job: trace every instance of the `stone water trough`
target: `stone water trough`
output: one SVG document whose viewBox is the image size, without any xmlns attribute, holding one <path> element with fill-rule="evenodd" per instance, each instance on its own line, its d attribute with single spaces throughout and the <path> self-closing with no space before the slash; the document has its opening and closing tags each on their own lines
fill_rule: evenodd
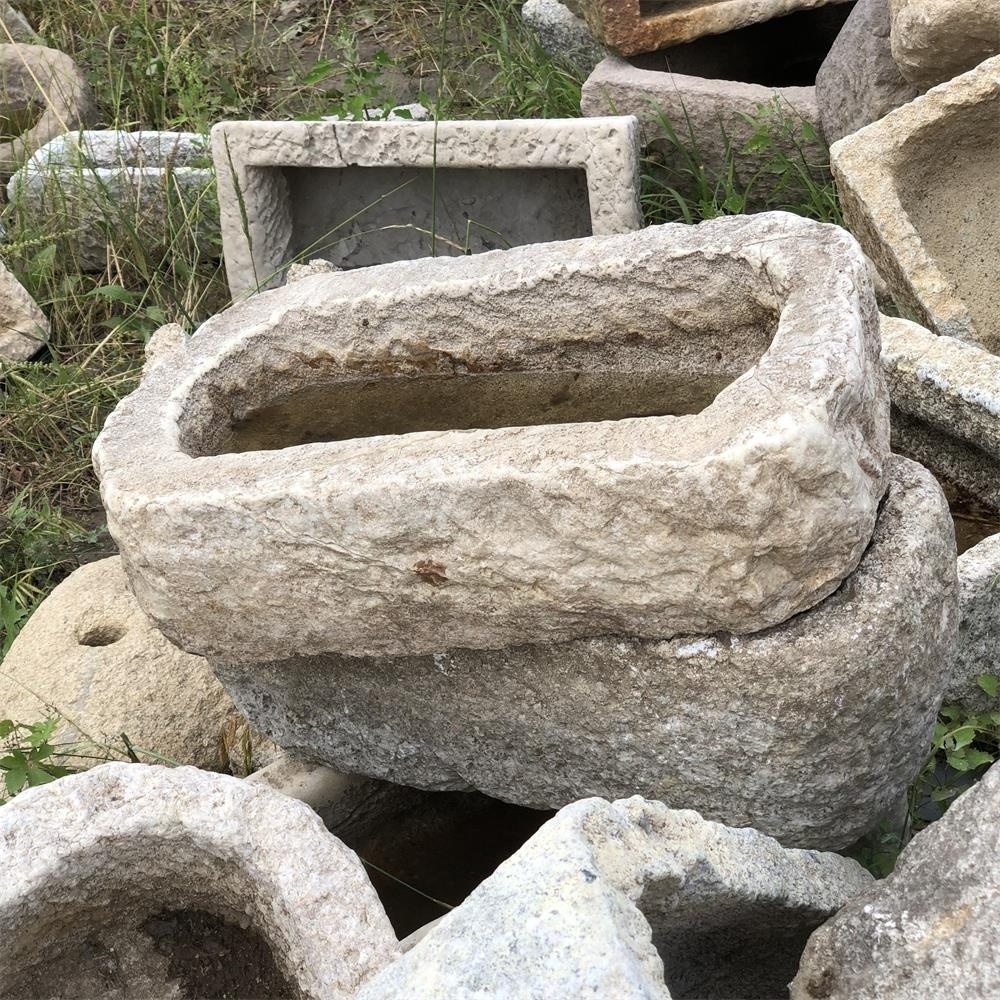
<svg viewBox="0 0 1000 1000">
<path fill-rule="evenodd" d="M 173 642 L 210 658 L 242 712 L 283 746 L 312 753 L 332 766 L 426 788 L 474 788 L 522 805 L 553 808 L 587 795 L 644 795 L 734 825 L 751 825 L 794 846 L 845 846 L 894 806 L 921 763 L 941 694 L 956 623 L 954 543 L 943 495 L 927 472 L 888 455 L 888 403 L 879 362 L 878 315 L 866 260 L 845 231 L 787 215 L 774 214 L 520 248 L 468 258 L 430 259 L 309 277 L 240 304 L 211 320 L 153 367 L 140 388 L 110 417 L 94 450 L 105 506 L 137 599 Z"/>
</svg>

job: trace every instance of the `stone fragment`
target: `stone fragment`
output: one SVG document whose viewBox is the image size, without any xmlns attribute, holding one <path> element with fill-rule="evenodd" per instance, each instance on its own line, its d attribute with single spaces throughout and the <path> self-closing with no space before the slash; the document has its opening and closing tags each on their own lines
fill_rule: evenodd
<svg viewBox="0 0 1000 1000">
<path fill-rule="evenodd" d="M 258 661 L 329 652 L 357 655 L 431 654 L 449 646 L 483 649 L 612 633 L 653 638 L 685 632 L 752 632 L 783 621 L 833 592 L 856 565 L 869 541 L 887 478 L 887 403 L 878 359 L 878 319 L 865 259 L 846 232 L 789 215 L 771 214 L 522 248 L 480 257 L 416 261 L 311 277 L 230 309 L 203 325 L 184 349 L 163 361 L 109 419 L 94 452 L 110 524 L 140 603 L 174 643 L 216 659 Z"/>
<path fill-rule="evenodd" d="M 995 696 L 990 696 L 978 681 L 982 674 L 1000 678 L 1000 534 L 993 534 L 960 555 L 958 562 L 960 590 L 961 623 L 950 683 L 944 695 L 944 703 L 959 704 L 968 715 L 1000 710 L 1000 700 Z"/>
<path fill-rule="evenodd" d="M 923 91 L 971 70 L 981 62 L 1000 53 L 1000 5 L 993 0 L 889 0 L 892 15 L 891 32 L 892 55 L 904 77 Z"/>
<path fill-rule="evenodd" d="M 34 44 L 0 44 L 0 89 L 3 93 L 4 117 L 8 120 L 4 132 L 17 137 L 0 144 L 0 176 L 6 178 L 15 172 L 32 153 L 60 133 L 89 125 L 97 120 L 98 114 L 90 87 L 71 57 L 57 50 Z"/>
<path fill-rule="evenodd" d="M 20 632 L 0 667 L 0 717 L 31 723 L 57 712 L 63 720 L 55 737 L 60 742 L 96 741 L 121 746 L 120 734 L 125 733 L 137 748 L 152 751 L 174 761 L 214 770 L 227 767 L 221 738 L 228 725 L 240 719 L 231 701 L 204 660 L 173 647 L 149 622 L 130 592 L 119 557 L 111 557 L 78 568 L 47 597 Z M 73 766 L 87 766 L 98 761 L 74 757 Z"/>
<path fill-rule="evenodd" d="M 21 793 L 0 809 L 0 926 L 4 953 L 0 976 L 0 996 L 36 996 L 41 982 L 46 996 L 151 997 L 203 996 L 196 976 L 203 942 L 168 961 L 154 946 L 161 925 L 203 913 L 220 920 L 248 945 L 233 963 L 270 958 L 283 995 L 328 1000 L 353 998 L 364 981 L 399 954 L 394 933 L 358 858 L 325 830 L 319 818 L 306 806 L 260 786 L 186 767 L 107 764 Z M 263 943 L 254 953 L 254 934 Z"/>
<path fill-rule="evenodd" d="M 889 0 L 860 0 L 855 6 L 818 72 L 816 79 L 816 96 L 823 132 L 829 144 L 883 117 L 891 111 L 916 97 L 919 91 L 902 76 L 892 57 L 889 40 Z"/>
<path fill-rule="evenodd" d="M 22 13 L 5 0 L 0 0 L 0 42 L 9 43 L 17 43 L 36 44 L 42 41 Z"/>
<path fill-rule="evenodd" d="M 900 799 L 924 761 L 949 671 L 958 621 L 954 537 L 947 507 L 934 477 L 912 462 L 893 458 L 893 477 L 873 538 L 858 568 L 830 598 L 783 624 L 751 636 L 684 636 L 665 642 L 612 637 L 481 651 L 451 648 L 425 657 L 373 658 L 322 656 L 266 663 L 216 664 L 216 671 L 247 717 L 281 744 L 309 752 L 338 769 L 432 789 L 475 787 L 489 795 L 532 807 L 557 807 L 591 794 L 610 798 L 637 793 L 733 826 L 753 826 L 790 846 L 842 849 L 874 826 Z"/>
<path fill-rule="evenodd" d="M 32 297 L 11 272 L 0 261 L 0 362 L 28 360 L 38 353 L 48 340 L 50 328 L 48 319 Z"/>
<path fill-rule="evenodd" d="M 647 152 L 646 168 L 654 190 L 672 188 L 687 200 L 696 202 L 732 173 L 736 184 L 746 195 L 746 211 L 764 211 L 779 193 L 793 202 L 807 196 L 792 177 L 768 169 L 777 155 L 801 164 L 818 183 L 829 179 L 826 147 L 818 133 L 819 114 L 813 87 L 790 86 L 777 88 L 750 82 L 714 78 L 667 70 L 667 53 L 660 67 L 638 66 L 614 56 L 599 63 L 583 85 L 581 107 L 586 116 L 620 113 L 635 115 L 641 123 L 643 145 Z M 768 145 L 753 141 L 760 132 L 768 136 Z"/>
<path fill-rule="evenodd" d="M 583 74 L 591 72 L 596 65 L 609 54 L 607 49 L 597 41 L 584 20 L 576 15 L 566 6 L 558 0 L 525 0 L 521 13 L 523 21 L 535 34 L 541 47 L 553 57 L 571 63 Z"/>
<path fill-rule="evenodd" d="M 995 352 L 1000 349 L 1000 283 L 995 279 L 1000 267 L 1000 215 L 994 210 L 1000 195 L 1000 61 L 998 56 L 890 113 L 885 118 L 835 143 L 830 155 L 846 224 L 875 263 L 903 312 L 937 333 L 980 344 Z"/>
<path fill-rule="evenodd" d="M 195 133 L 109 130 L 61 134 L 36 151 L 7 184 L 7 196 L 16 213 L 36 220 L 43 217 L 57 220 L 60 228 L 73 228 L 72 253 L 75 266 L 86 271 L 101 271 L 107 266 L 109 248 L 126 257 L 177 245 L 177 232 L 185 227 L 206 248 L 220 244 L 218 212 L 214 189 L 214 176 L 206 137 Z"/>
<path fill-rule="evenodd" d="M 459 906 L 426 933 L 405 955 L 364 985 L 357 1000 L 419 997 L 423 1000 L 483 997 L 613 997 L 619 1000 L 659 997 L 782 997 L 809 933 L 855 894 L 868 888 L 873 878 L 855 862 L 832 854 L 783 849 L 777 842 L 753 830 L 735 830 L 636 796 L 613 803 L 591 798 L 567 806 Z"/>
<path fill-rule="evenodd" d="M 863 890 L 812 935 L 805 950 L 798 973 L 790 987 L 791 1000 L 882 1000 L 925 1000 L 930 997 L 978 1000 L 995 996 L 1000 967 L 1000 941 L 996 933 L 1000 911 L 1000 768 L 993 766 L 975 787 L 963 793 L 940 819 L 915 836 L 901 854 L 893 874 Z"/>
<path fill-rule="evenodd" d="M 518 245 L 632 231 L 640 227 L 637 125 L 628 117 L 602 119 L 406 122 L 222 122 L 211 131 L 217 173 L 224 254 L 230 289 L 234 298 L 282 283 L 284 269 L 292 262 L 321 256 L 346 269 L 425 256 L 463 255 Z"/>
<path fill-rule="evenodd" d="M 646 0 L 582 0 L 584 15 L 598 39 L 621 55 L 633 55 L 668 47 L 707 35 L 716 35 L 780 17 L 796 11 L 810 9 L 845 0 L 723 0 L 696 0 L 692 2 L 650 2 Z"/>
</svg>

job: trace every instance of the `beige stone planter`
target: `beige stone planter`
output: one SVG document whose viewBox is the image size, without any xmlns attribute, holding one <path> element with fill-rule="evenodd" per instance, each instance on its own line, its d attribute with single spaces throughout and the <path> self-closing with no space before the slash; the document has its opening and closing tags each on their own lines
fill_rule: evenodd
<svg viewBox="0 0 1000 1000">
<path fill-rule="evenodd" d="M 449 646 L 487 648 L 611 633 L 650 637 L 724 629 L 743 634 L 780 622 L 834 591 L 867 547 L 886 482 L 887 402 L 879 366 L 877 315 L 866 262 L 848 233 L 794 217 L 775 214 L 538 246 L 467 258 L 427 260 L 311 277 L 241 304 L 206 323 L 185 347 L 164 359 L 109 419 L 94 451 L 109 521 L 139 602 L 175 643 L 206 656 L 258 660 L 328 652 L 388 655 L 430 653 Z"/>
<path fill-rule="evenodd" d="M 1000 196 L 1000 57 L 994 57 L 972 71 L 934 89 L 873 124 L 833 144 L 831 159 L 847 226 L 855 234 L 885 280 L 894 299 L 907 314 L 935 332 L 1000 350 L 1000 216 L 996 209 Z"/>
</svg>

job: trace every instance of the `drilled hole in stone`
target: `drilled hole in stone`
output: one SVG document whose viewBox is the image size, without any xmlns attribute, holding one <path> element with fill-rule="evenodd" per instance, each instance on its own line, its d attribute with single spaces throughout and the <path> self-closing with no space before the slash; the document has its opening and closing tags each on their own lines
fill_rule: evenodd
<svg viewBox="0 0 1000 1000">
<path fill-rule="evenodd" d="M 853 7 L 854 3 L 838 3 L 793 13 L 722 34 L 708 36 L 660 50 L 631 57 L 629 61 L 639 69 L 664 71 L 710 79 L 749 83 L 772 87 L 812 86 L 815 82 L 816 74 Z M 661 4 L 659 13 L 671 13 L 673 5 Z"/>
<path fill-rule="evenodd" d="M 92 647 L 101 647 L 111 645 L 123 638 L 126 630 L 118 625 L 103 624 L 90 627 L 83 631 L 78 640 L 80 645 Z"/>
</svg>

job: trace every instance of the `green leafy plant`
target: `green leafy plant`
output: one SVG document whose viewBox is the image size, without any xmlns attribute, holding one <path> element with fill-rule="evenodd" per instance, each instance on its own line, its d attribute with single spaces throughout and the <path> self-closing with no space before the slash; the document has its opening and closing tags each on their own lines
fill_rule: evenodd
<svg viewBox="0 0 1000 1000">
<path fill-rule="evenodd" d="M 14 796 L 25 788 L 37 786 L 74 772 L 73 768 L 55 763 L 57 752 L 51 741 L 59 722 L 59 718 L 54 716 L 43 721 L 30 724 L 19 723 L 9 719 L 0 719 L 0 770 L 3 774 L 5 795 L 0 795 L 0 801 L 7 797 Z"/>
</svg>

